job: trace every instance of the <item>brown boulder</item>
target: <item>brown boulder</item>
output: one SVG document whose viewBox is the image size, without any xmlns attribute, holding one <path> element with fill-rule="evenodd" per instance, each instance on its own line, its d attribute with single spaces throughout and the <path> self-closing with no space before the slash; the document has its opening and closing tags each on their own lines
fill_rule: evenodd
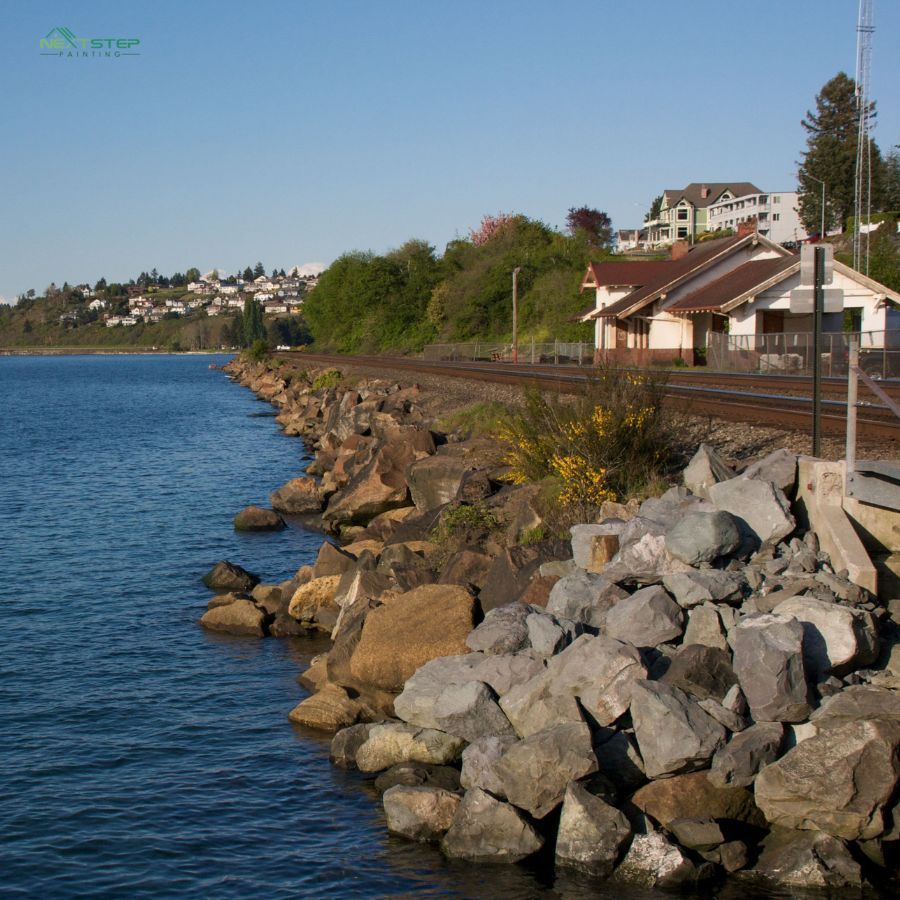
<svg viewBox="0 0 900 900">
<path fill-rule="evenodd" d="M 765 819 L 755 803 L 752 793 L 744 788 L 732 787 L 719 788 L 710 783 L 706 770 L 653 781 L 638 790 L 632 797 L 633 803 L 642 811 L 668 829 L 672 821 L 681 818 L 712 818 L 718 820 L 732 820 L 765 828 Z"/>
<path fill-rule="evenodd" d="M 235 591 L 249 591 L 259 583 L 259 578 L 241 567 L 226 560 L 221 560 L 202 579 L 204 584 L 209 588 L 214 590 Z"/>
<path fill-rule="evenodd" d="M 360 715 L 360 704 L 350 698 L 345 690 L 335 685 L 325 685 L 322 690 L 301 702 L 289 714 L 289 720 L 297 724 L 323 731 L 336 732 L 355 723 Z"/>
<path fill-rule="evenodd" d="M 332 529 L 344 524 L 365 524 L 377 515 L 390 509 L 410 505 L 409 490 L 404 474 L 410 464 L 434 451 L 433 442 L 427 432 L 428 442 L 423 441 L 421 434 L 417 433 L 403 433 L 383 444 L 370 462 L 351 478 L 345 489 L 334 495 L 329 502 L 325 516 Z"/>
<path fill-rule="evenodd" d="M 266 615 L 249 599 L 237 599 L 231 603 L 210 609 L 200 618 L 200 624 L 207 629 L 231 634 L 263 637 L 266 633 Z"/>
<path fill-rule="evenodd" d="M 279 514 L 273 511 L 262 507 L 252 505 L 243 509 L 234 517 L 233 522 L 234 529 L 240 531 L 262 531 L 279 530 L 285 528 L 286 524 Z"/>
<path fill-rule="evenodd" d="M 459 655 L 469 652 L 464 641 L 475 624 L 475 599 L 464 587 L 452 585 L 425 585 L 406 593 L 370 611 L 364 622 L 358 644 L 350 660 L 350 671 L 355 680 L 386 691 L 398 691 L 419 667 L 435 657 Z"/>
<path fill-rule="evenodd" d="M 299 515 L 317 513 L 322 509 L 323 501 L 320 490 L 314 479 L 307 477 L 299 477 L 289 481 L 270 495 L 270 503 L 275 510 L 290 515 Z"/>
<path fill-rule="evenodd" d="M 340 575 L 331 575 L 315 579 L 299 587 L 292 597 L 288 607 L 288 614 L 303 624 L 312 625 L 316 624 L 319 619 L 323 609 L 334 604 L 334 597 L 340 581 Z"/>
</svg>

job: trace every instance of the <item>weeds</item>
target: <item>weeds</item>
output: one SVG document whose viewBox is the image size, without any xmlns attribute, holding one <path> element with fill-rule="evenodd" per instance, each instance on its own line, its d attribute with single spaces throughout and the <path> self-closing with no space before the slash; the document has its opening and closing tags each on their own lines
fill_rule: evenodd
<svg viewBox="0 0 900 900">
<path fill-rule="evenodd" d="M 435 426 L 445 433 L 458 432 L 466 438 L 496 434 L 502 423 L 508 418 L 509 412 L 504 405 L 496 401 L 480 402 L 448 414 L 437 421 Z"/>
</svg>

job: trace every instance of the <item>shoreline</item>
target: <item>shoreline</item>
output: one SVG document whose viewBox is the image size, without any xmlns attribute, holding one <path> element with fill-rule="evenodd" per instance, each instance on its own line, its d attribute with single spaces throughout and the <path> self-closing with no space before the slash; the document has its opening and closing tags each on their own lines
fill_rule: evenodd
<svg viewBox="0 0 900 900">
<path fill-rule="evenodd" d="M 136 347 L 119 349 L 111 348 L 72 348 L 8 348 L 0 349 L 0 356 L 48 356 L 111 355 L 152 355 L 181 356 L 214 355 L 234 355 L 235 351 L 227 350 L 207 350 L 175 351 Z"/>
<path fill-rule="evenodd" d="M 286 433 L 303 437 L 315 459 L 306 472 L 272 494 L 273 506 L 286 514 L 314 516 L 342 545 L 325 541 L 315 562 L 281 585 L 253 585 L 241 613 L 255 618 L 257 633 L 326 632 L 332 645 L 299 679 L 314 692 L 291 713 L 292 721 L 335 734 L 331 754 L 334 764 L 376 774 L 391 832 L 441 845 L 446 854 L 479 861 L 488 858 L 471 829 L 491 830 L 493 843 L 509 843 L 501 858 L 512 862 L 555 846 L 556 864 L 653 887 L 694 886 L 741 875 L 775 886 L 859 886 L 876 871 L 860 869 L 857 837 L 828 834 L 827 815 L 819 810 L 818 832 L 797 831 L 773 800 L 755 803 L 752 788 L 757 772 L 742 784 L 707 785 L 710 762 L 768 724 L 752 703 L 753 686 L 731 675 L 728 688 L 697 702 L 697 685 L 723 662 L 739 668 L 733 633 L 744 616 L 786 618 L 788 607 L 765 609 L 763 589 L 769 580 L 777 596 L 781 574 L 811 566 L 833 587 L 840 581 L 806 537 L 787 548 L 787 534 L 759 565 L 763 587 L 747 596 L 716 597 L 714 589 L 702 602 L 682 601 L 672 575 L 731 571 L 742 584 L 760 553 L 727 568 L 671 571 L 632 592 L 629 599 L 655 591 L 656 612 L 666 588 L 678 601 L 669 617 L 707 642 L 671 644 L 668 637 L 616 633 L 635 653 L 646 709 L 676 699 L 697 739 L 700 714 L 714 745 L 692 763 L 657 763 L 635 698 L 608 722 L 578 693 L 576 712 L 547 707 L 547 693 L 520 690 L 576 649 L 596 648 L 610 625 L 592 626 L 598 598 L 571 598 L 619 555 L 598 564 L 602 525 L 576 525 L 571 541 L 528 547 L 517 540 L 540 517 L 528 496 L 512 511 L 514 490 L 499 488 L 489 448 L 447 434 L 435 442 L 419 389 L 372 378 L 351 386 L 317 372 L 302 386 L 282 370 L 235 359 L 225 369 L 231 378 L 280 410 L 276 418 Z M 895 702 L 900 675 L 888 666 L 876 677 L 854 675 L 875 663 L 872 647 L 849 664 L 852 678 L 823 687 L 801 672 L 806 706 L 773 724 L 759 772 L 777 769 L 820 737 L 809 716 L 840 700 Z M 894 624 L 879 606 L 841 581 L 856 627 L 863 623 L 875 645 L 892 641 Z M 485 507 L 503 524 L 502 535 L 478 523 L 456 544 L 440 529 L 448 509 Z M 515 770 L 516 755 L 542 759 L 542 780 L 560 783 L 548 797 L 534 797 Z M 688 674 L 665 690 L 658 686 L 686 647 L 706 647 Z M 616 845 L 600 861 L 594 849 L 566 844 L 566 822 L 577 820 L 579 829 L 594 829 L 594 845 Z M 610 508 L 617 542 L 626 543 L 628 523 L 645 518 L 644 506 Z M 808 606 L 829 601 L 797 589 L 778 600 Z M 896 847 L 887 812 L 878 851 L 891 855 Z M 696 506 L 694 496 L 679 493 L 676 521 Z M 505 673 L 472 675 L 472 664 L 507 667 Z M 523 709 L 541 708 L 544 728 L 535 728 Z M 559 585 L 569 587 L 566 610 L 561 610 Z M 208 616 L 236 604 L 211 602 Z M 787 626 L 799 654 L 802 632 Z M 603 611 L 630 596 L 619 590 Z M 628 617 L 644 621 L 650 612 L 642 607 Z M 864 711 L 864 723 L 880 722 L 879 714 Z M 704 841 L 688 831 L 708 829 Z M 689 800 L 700 792 L 704 810 Z"/>
</svg>

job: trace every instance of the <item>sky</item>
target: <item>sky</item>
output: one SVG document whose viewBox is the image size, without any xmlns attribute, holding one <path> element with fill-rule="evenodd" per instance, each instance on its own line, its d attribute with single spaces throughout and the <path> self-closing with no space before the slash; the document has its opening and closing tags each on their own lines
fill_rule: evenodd
<svg viewBox="0 0 900 900">
<path fill-rule="evenodd" d="M 793 190 L 806 135 L 799 123 L 822 86 L 839 71 L 855 72 L 857 0 L 759 0 L 755 3 L 583 0 L 338 0 L 44 1 L 0 0 L 0 298 L 55 283 L 129 279 L 142 271 L 233 270 L 262 261 L 269 270 L 315 261 L 327 263 L 351 249 L 384 252 L 411 237 L 425 238 L 441 252 L 448 241 L 467 235 L 486 213 L 519 212 L 562 229 L 568 208 L 585 205 L 608 211 L 616 229 L 639 225 L 654 195 L 696 181 L 750 181 L 767 191 Z M 875 0 L 871 93 L 879 108 L 875 138 L 884 151 L 900 141 L 900 2 Z M 81 37 L 137 37 L 139 56 L 72 58 L 40 55 L 39 40 L 60 25 Z"/>
</svg>

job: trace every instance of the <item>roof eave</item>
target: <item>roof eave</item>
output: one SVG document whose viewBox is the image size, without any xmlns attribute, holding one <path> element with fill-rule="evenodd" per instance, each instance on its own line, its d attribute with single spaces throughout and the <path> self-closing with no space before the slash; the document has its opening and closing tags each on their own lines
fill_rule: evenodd
<svg viewBox="0 0 900 900">
<path fill-rule="evenodd" d="M 725 303 L 721 304 L 720 308 L 723 313 L 729 313 L 734 309 L 751 299 L 760 293 L 778 284 L 799 271 L 800 265 L 800 261 L 798 257 L 797 261 L 786 269 L 774 275 L 745 291 L 737 297 L 732 300 Z"/>
</svg>

